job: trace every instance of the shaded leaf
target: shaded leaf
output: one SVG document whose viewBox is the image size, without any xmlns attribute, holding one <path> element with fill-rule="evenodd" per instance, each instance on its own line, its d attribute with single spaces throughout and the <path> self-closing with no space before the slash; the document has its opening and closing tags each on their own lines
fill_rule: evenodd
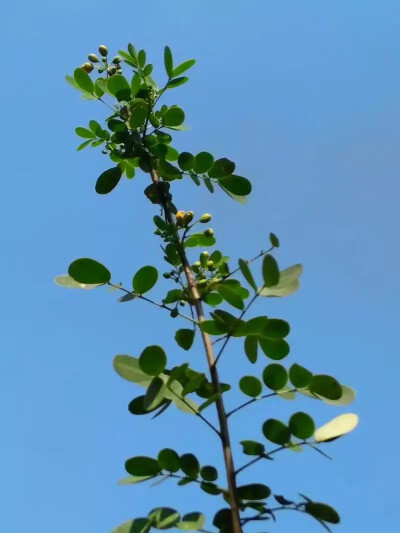
<svg viewBox="0 0 400 533">
<path fill-rule="evenodd" d="M 251 336 L 247 336 L 244 343 L 244 347 L 245 353 L 249 361 L 253 364 L 257 361 L 258 349 L 258 338 L 255 336 L 253 336 L 249 335 Z"/>
<path fill-rule="evenodd" d="M 81 284 L 104 284 L 109 282 L 111 278 L 111 274 L 105 266 L 98 262 L 89 258 L 80 258 L 71 263 L 68 269 L 68 274 L 72 279 Z"/>
<path fill-rule="evenodd" d="M 264 369 L 263 374 L 263 380 L 266 386 L 272 390 L 277 391 L 281 389 L 287 384 L 288 374 L 286 370 L 282 365 L 278 364 L 270 364 Z"/>
<path fill-rule="evenodd" d="M 119 182 L 122 175 L 122 170 L 118 165 L 117 167 L 113 167 L 103 172 L 97 179 L 95 189 L 98 194 L 107 194 L 111 192 L 115 188 Z"/>
<path fill-rule="evenodd" d="M 156 345 L 152 345 L 145 348 L 142 352 L 139 358 L 139 364 L 141 371 L 150 376 L 157 376 L 163 372 L 166 366 L 167 360 L 166 355 L 164 351 L 160 346 Z"/>
<path fill-rule="evenodd" d="M 342 395 L 342 388 L 336 379 L 330 376 L 326 375 L 316 375 L 312 377 L 310 385 L 310 391 L 315 394 L 317 394 L 331 400 L 338 400 Z"/>
<path fill-rule="evenodd" d="M 312 373 L 305 368 L 297 364 L 293 364 L 289 371 L 289 376 L 290 380 L 294 387 L 299 389 L 303 388 L 307 388 L 310 384 L 312 379 Z"/>
<path fill-rule="evenodd" d="M 340 520 L 339 514 L 330 506 L 323 503 L 308 501 L 305 506 L 305 511 L 312 516 L 318 520 L 334 524 L 339 524 Z"/>
<path fill-rule="evenodd" d="M 162 469 L 166 470 L 173 473 L 177 472 L 180 468 L 180 459 L 178 454 L 172 449 L 165 448 L 159 452 L 158 457 L 158 462 Z"/>
<path fill-rule="evenodd" d="M 253 376 L 244 376 L 240 379 L 239 386 L 243 393 L 251 397 L 256 397 L 260 395 L 262 391 L 262 385 L 259 379 Z"/>
<path fill-rule="evenodd" d="M 282 445 L 287 443 L 290 439 L 290 432 L 288 427 L 282 422 L 278 420 L 274 419 L 269 419 L 263 424 L 263 428 L 262 428 L 264 436 L 273 443 Z"/>
<path fill-rule="evenodd" d="M 279 282 L 280 278 L 280 274 L 278 265 L 274 257 L 269 254 L 264 256 L 262 267 L 262 271 L 264 283 L 265 287 L 271 287 L 276 286 Z"/>
<path fill-rule="evenodd" d="M 160 466 L 156 460 L 152 458 L 144 456 L 138 456 L 127 460 L 125 464 L 126 471 L 130 474 L 134 476 L 150 476 L 157 475 L 161 470 Z"/>
<path fill-rule="evenodd" d="M 307 414 L 303 412 L 297 412 L 290 417 L 289 424 L 289 429 L 292 435 L 300 439 L 305 440 L 311 437 L 314 433 L 315 429 L 315 425 L 313 419 Z"/>
<path fill-rule="evenodd" d="M 200 467 L 199 462 L 195 455 L 189 453 L 181 455 L 180 460 L 180 467 L 183 472 L 189 477 L 193 478 L 197 478 L 200 471 Z"/>
<path fill-rule="evenodd" d="M 181 329 L 176 331 L 175 335 L 175 339 L 178 345 L 185 350 L 189 350 L 191 347 L 193 343 L 195 336 L 195 330 L 191 329 Z"/>
<path fill-rule="evenodd" d="M 247 455 L 254 456 L 262 455 L 265 451 L 265 446 L 262 444 L 258 442 L 249 440 L 245 440 L 240 442 L 240 443 L 243 447 L 243 453 Z"/>
<path fill-rule="evenodd" d="M 242 485 L 237 488 L 237 493 L 240 499 L 251 500 L 259 500 L 264 499 L 270 497 L 271 491 L 267 486 L 262 484 L 254 483 L 255 484 Z"/>
<path fill-rule="evenodd" d="M 83 91 L 92 94 L 94 91 L 94 84 L 89 75 L 85 70 L 80 67 L 75 69 L 74 74 L 74 79 L 78 87 Z"/>
<path fill-rule="evenodd" d="M 153 410 L 159 406 L 164 400 L 165 384 L 161 378 L 157 376 L 153 378 L 147 390 L 143 401 L 143 405 L 146 410 Z"/>
<path fill-rule="evenodd" d="M 242 274 L 251 287 L 253 288 L 256 293 L 258 289 L 251 272 L 249 267 L 247 261 L 243 260 L 244 259 L 239 259 L 238 263 Z"/>
</svg>

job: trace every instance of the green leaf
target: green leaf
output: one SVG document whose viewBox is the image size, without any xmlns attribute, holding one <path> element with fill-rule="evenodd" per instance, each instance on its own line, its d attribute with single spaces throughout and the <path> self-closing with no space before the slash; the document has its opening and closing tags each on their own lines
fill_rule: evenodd
<svg viewBox="0 0 400 533">
<path fill-rule="evenodd" d="M 266 316 L 258 316 L 260 317 L 255 317 L 251 319 L 244 323 L 240 329 L 240 333 L 244 335 L 261 335 L 263 331 L 266 327 L 268 319 Z"/>
<path fill-rule="evenodd" d="M 159 452 L 158 457 L 158 463 L 161 467 L 163 469 L 173 473 L 177 472 L 180 468 L 180 459 L 178 454 L 172 449 L 165 448 Z"/>
<path fill-rule="evenodd" d="M 187 383 L 186 382 L 182 391 L 182 396 L 185 396 L 190 393 L 196 391 L 203 386 L 206 381 L 206 377 L 204 373 L 193 372 L 193 375 L 192 375 Z"/>
<path fill-rule="evenodd" d="M 83 91 L 88 93 L 93 94 L 94 90 L 94 84 L 89 75 L 85 70 L 80 67 L 75 69 L 74 74 L 74 79 L 78 87 Z"/>
<path fill-rule="evenodd" d="M 257 293 L 258 289 L 251 272 L 249 267 L 247 261 L 243 260 L 244 259 L 239 259 L 238 264 L 239 262 L 239 267 L 243 276 L 249 284 L 254 290 Z"/>
<path fill-rule="evenodd" d="M 180 86 L 186 83 L 189 79 L 188 77 L 179 77 L 169 81 L 166 86 L 168 90 L 169 89 L 172 89 Z"/>
<path fill-rule="evenodd" d="M 202 152 L 201 152 L 195 156 L 194 171 L 199 174 L 201 174 L 205 173 L 212 167 L 214 160 L 213 156 L 209 153 L 204 151 Z"/>
<path fill-rule="evenodd" d="M 182 522 L 178 523 L 176 527 L 181 530 L 186 531 L 196 531 L 201 530 L 205 522 L 205 518 L 203 514 L 197 512 L 193 512 L 187 514 L 182 517 Z"/>
<path fill-rule="evenodd" d="M 188 152 L 182 152 L 179 156 L 178 160 L 178 164 L 180 168 L 184 171 L 187 171 L 192 170 L 195 162 L 195 158 L 194 158 L 193 154 L 192 154 Z"/>
<path fill-rule="evenodd" d="M 140 294 L 144 294 L 153 288 L 157 281 L 158 277 L 158 272 L 156 268 L 152 266 L 144 266 L 136 272 L 133 278 L 132 283 L 133 289 L 135 293 Z"/>
<path fill-rule="evenodd" d="M 95 189 L 98 194 L 107 194 L 111 192 L 115 188 L 119 182 L 122 175 L 122 169 L 118 166 L 109 169 L 103 172 L 98 178 L 96 184 Z"/>
<path fill-rule="evenodd" d="M 241 297 L 227 285 L 222 283 L 217 286 L 216 289 L 225 301 L 234 307 L 240 310 L 244 310 L 244 303 Z"/>
<path fill-rule="evenodd" d="M 266 485 L 260 484 L 249 484 L 247 485 L 242 485 L 237 488 L 237 493 L 240 499 L 249 500 L 261 500 L 269 497 L 272 491 Z"/>
<path fill-rule="evenodd" d="M 212 482 L 218 479 L 218 472 L 216 468 L 212 466 L 203 466 L 200 471 L 201 476 L 205 481 Z"/>
<path fill-rule="evenodd" d="M 176 510 L 169 508 L 157 508 L 151 511 L 148 516 L 151 521 L 153 526 L 157 529 L 169 529 L 173 527 L 177 526 L 180 519 L 180 515 Z"/>
<path fill-rule="evenodd" d="M 314 436 L 316 442 L 327 442 L 333 440 L 346 434 L 352 431 L 357 427 L 358 423 L 358 415 L 351 413 L 343 414 L 336 417 L 316 430 Z"/>
<path fill-rule="evenodd" d="M 278 237 L 273 233 L 271 232 L 269 236 L 271 245 L 276 248 L 279 248 L 280 245 Z"/>
<path fill-rule="evenodd" d="M 245 440 L 240 442 L 240 443 L 243 447 L 243 453 L 247 455 L 253 456 L 257 456 L 262 455 L 265 451 L 265 446 L 262 444 L 258 442 L 249 440 Z"/>
<path fill-rule="evenodd" d="M 149 533 L 151 526 L 151 524 L 147 518 L 137 518 L 139 519 L 130 520 L 113 529 L 111 533 Z"/>
<path fill-rule="evenodd" d="M 278 265 L 274 257 L 269 254 L 264 256 L 262 267 L 262 271 L 264 283 L 265 287 L 271 287 L 276 286 L 279 282 L 280 278 L 280 274 L 279 270 Z"/>
<path fill-rule="evenodd" d="M 79 86 L 73 77 L 69 75 L 65 75 L 65 79 L 68 84 L 74 88 L 78 90 L 81 90 Z"/>
<path fill-rule="evenodd" d="M 258 349 L 258 338 L 255 336 L 249 335 L 251 336 L 247 336 L 244 343 L 244 347 L 245 353 L 249 361 L 253 364 L 257 361 Z"/>
<path fill-rule="evenodd" d="M 210 237 L 206 236 L 202 233 L 195 233 L 191 235 L 185 240 L 185 247 L 193 247 L 198 246 L 205 247 L 214 246 L 216 242 L 216 240 L 214 236 Z"/>
<path fill-rule="evenodd" d="M 185 61 L 173 69 L 172 76 L 174 78 L 180 75 L 189 69 L 196 63 L 196 59 L 191 59 Z"/>
<path fill-rule="evenodd" d="M 326 375 L 314 375 L 311 381 L 310 388 L 311 392 L 319 395 L 331 400 L 338 400 L 342 395 L 342 388 L 336 379 L 330 376 Z"/>
<path fill-rule="evenodd" d="M 285 387 L 288 378 L 288 374 L 286 370 L 282 365 L 278 364 L 270 364 L 264 369 L 263 374 L 263 380 L 266 386 L 272 390 L 277 391 Z"/>
<path fill-rule="evenodd" d="M 140 105 L 136 105 L 138 106 L 135 106 L 131 113 L 130 119 L 129 120 L 129 124 L 132 129 L 138 128 L 144 125 L 148 115 L 148 109 L 144 106 Z"/>
<path fill-rule="evenodd" d="M 92 142 L 92 139 L 90 139 L 82 143 L 77 147 L 77 151 L 80 151 L 87 146 Z"/>
<path fill-rule="evenodd" d="M 197 478 L 200 471 L 200 467 L 199 462 L 195 455 L 189 453 L 181 455 L 180 460 L 180 467 L 183 472 L 189 477 L 193 478 Z"/>
<path fill-rule="evenodd" d="M 165 46 L 164 51 L 164 63 L 166 72 L 169 78 L 173 78 L 173 61 L 171 49 L 167 46 Z"/>
<path fill-rule="evenodd" d="M 342 396 L 337 400 L 331 400 L 321 396 L 317 394 L 317 398 L 318 397 L 325 403 L 329 405 L 338 406 L 345 406 L 351 403 L 355 400 L 355 391 L 351 388 L 347 386 L 343 385 L 342 386 Z"/>
<path fill-rule="evenodd" d="M 312 373 L 305 368 L 297 364 L 293 364 L 289 371 L 289 376 L 290 380 L 294 387 L 300 389 L 309 387 L 312 379 Z"/>
<path fill-rule="evenodd" d="M 63 275 L 55 276 L 54 280 L 55 284 L 61 287 L 65 288 L 88 289 L 92 289 L 97 287 L 103 284 L 86 284 L 80 283 L 76 281 L 70 276 L 66 274 Z"/>
<path fill-rule="evenodd" d="M 223 326 L 223 324 L 214 320 L 206 320 L 202 322 L 201 322 L 199 326 L 201 330 L 202 331 L 211 335 L 219 335 L 223 334 L 227 332 L 227 328 Z"/>
<path fill-rule="evenodd" d="M 146 53 L 144 50 L 140 50 L 138 53 L 138 64 L 140 68 L 143 68 L 145 66 L 146 62 Z"/>
<path fill-rule="evenodd" d="M 290 432 L 288 427 L 282 422 L 278 420 L 274 419 L 269 419 L 263 424 L 263 428 L 262 428 L 264 436 L 273 443 L 281 445 L 286 444 L 290 439 Z"/>
<path fill-rule="evenodd" d="M 139 385 L 146 387 L 150 384 L 151 380 L 151 376 L 143 372 L 140 367 L 138 359 L 127 355 L 118 355 L 114 358 L 113 365 L 114 369 L 120 377 Z"/>
<path fill-rule="evenodd" d="M 222 189 L 229 193 L 236 199 L 242 203 L 243 203 L 241 198 L 247 196 L 251 193 L 252 188 L 251 184 L 249 180 L 243 177 L 235 175 L 232 175 L 218 180 L 218 183 Z"/>
<path fill-rule="evenodd" d="M 119 480 L 118 481 L 118 485 L 121 486 L 136 484 L 141 483 L 148 480 L 153 478 L 155 476 L 128 476 Z"/>
<path fill-rule="evenodd" d="M 158 404 L 151 408 L 145 408 L 145 395 L 141 395 L 133 399 L 129 404 L 128 409 L 130 413 L 136 416 L 146 415 L 152 412 L 160 407 L 160 404 Z M 167 404 L 167 400 L 160 403 Z M 149 379 L 149 376 L 146 377 Z"/>
<path fill-rule="evenodd" d="M 142 352 L 139 358 L 139 366 L 142 371 L 146 374 L 150 376 L 157 376 L 163 372 L 166 366 L 167 360 L 166 355 L 164 351 L 160 346 L 156 345 L 152 345 L 145 348 Z"/>
<path fill-rule="evenodd" d="M 153 378 L 148 388 L 143 401 L 143 405 L 146 410 L 153 410 L 157 407 L 162 403 L 164 399 L 165 387 L 165 382 L 158 376 Z"/>
<path fill-rule="evenodd" d="M 290 326 L 286 321 L 279 319 L 268 319 L 265 326 L 260 335 L 260 336 L 264 338 L 275 339 L 281 339 L 285 337 L 289 334 L 290 330 Z"/>
<path fill-rule="evenodd" d="M 131 88 L 129 83 L 126 78 L 122 75 L 118 74 L 115 74 L 107 79 L 107 87 L 108 91 L 120 101 L 129 100 L 131 97 Z"/>
<path fill-rule="evenodd" d="M 208 171 L 209 177 L 215 179 L 220 179 L 232 175 L 235 169 L 235 163 L 226 158 L 217 159 L 213 164 L 212 168 Z"/>
<path fill-rule="evenodd" d="M 137 73 L 135 73 L 132 78 L 131 81 L 130 87 L 132 96 L 135 96 L 139 90 L 141 85 L 141 76 Z"/>
<path fill-rule="evenodd" d="M 265 355 L 271 359 L 276 360 L 280 360 L 287 356 L 290 352 L 290 348 L 288 344 L 285 340 L 279 339 L 258 338 L 259 343 L 261 348 Z"/>
<path fill-rule="evenodd" d="M 220 305 L 223 299 L 222 298 L 218 293 L 214 292 L 210 292 L 203 296 L 203 298 L 204 302 L 213 307 Z"/>
<path fill-rule="evenodd" d="M 302 265 L 298 264 L 281 271 L 280 274 L 279 283 L 275 286 L 270 288 L 266 287 L 262 288 L 260 295 L 267 297 L 283 297 L 292 294 L 298 290 L 299 286 L 299 279 L 298 279 L 302 272 Z"/>
<path fill-rule="evenodd" d="M 128 473 L 135 476 L 150 476 L 157 475 L 161 470 L 160 466 L 156 460 L 152 458 L 144 456 L 138 456 L 127 460 L 125 464 L 125 468 Z"/>
<path fill-rule="evenodd" d="M 334 524 L 338 524 L 340 521 L 340 517 L 336 510 L 330 506 L 323 503 L 308 501 L 305 506 L 305 511 L 312 516 L 318 520 Z"/>
<path fill-rule="evenodd" d="M 182 299 L 183 294 L 181 289 L 173 289 L 167 292 L 166 298 L 162 299 L 164 304 L 168 304 L 176 302 Z"/>
<path fill-rule="evenodd" d="M 203 482 L 199 485 L 201 489 L 208 494 L 213 495 L 218 495 L 224 492 L 223 491 L 223 490 L 213 483 L 207 482 Z"/>
<path fill-rule="evenodd" d="M 262 384 L 259 379 L 253 376 L 244 376 L 240 379 L 239 386 L 243 393 L 251 397 L 256 397 L 260 395 L 262 391 Z"/>
<path fill-rule="evenodd" d="M 303 412 L 297 412 L 290 417 L 289 424 L 289 429 L 292 435 L 300 439 L 305 440 L 311 437 L 314 433 L 315 429 L 315 425 L 313 419 L 307 414 Z"/>
<path fill-rule="evenodd" d="M 182 109 L 176 106 L 173 106 L 168 109 L 164 114 L 162 118 L 163 118 L 163 122 L 165 126 L 170 127 L 174 127 L 179 126 L 184 122 L 185 116 L 185 115 Z"/>
<path fill-rule="evenodd" d="M 76 129 L 75 127 L 75 132 L 79 137 L 89 139 L 95 139 L 96 137 L 96 135 L 91 131 L 85 128 L 81 127 L 77 127 Z"/>
<path fill-rule="evenodd" d="M 176 331 L 175 335 L 175 339 L 178 345 L 185 350 L 189 350 L 191 347 L 193 343 L 195 336 L 195 330 L 191 329 L 181 329 Z"/>
<path fill-rule="evenodd" d="M 100 137 L 101 137 L 103 131 L 101 126 L 98 122 L 94 120 L 90 120 L 89 123 L 89 127 L 92 132 L 96 135 Z"/>
<path fill-rule="evenodd" d="M 84 284 L 104 284 L 109 282 L 111 278 L 111 274 L 105 266 L 95 260 L 88 258 L 80 258 L 71 263 L 68 269 L 69 276 L 79 283 Z"/>
</svg>

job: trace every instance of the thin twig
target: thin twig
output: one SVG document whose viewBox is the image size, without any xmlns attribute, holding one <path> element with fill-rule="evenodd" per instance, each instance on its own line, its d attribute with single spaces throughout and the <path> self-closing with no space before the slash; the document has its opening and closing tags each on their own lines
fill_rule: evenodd
<svg viewBox="0 0 400 533">
<path fill-rule="evenodd" d="M 269 393 L 261 396 L 259 397 L 255 397 L 245 402 L 227 413 L 227 417 L 228 417 L 247 406 L 252 404 L 260 400 L 276 396 L 279 396 L 279 392 L 272 392 L 274 393 Z M 297 392 L 297 389 L 292 389 L 283 392 Z"/>
<path fill-rule="evenodd" d="M 151 299 L 140 294 L 137 294 L 124 288 L 121 286 L 108 282 L 107 284 L 126 293 L 152 304 L 162 309 L 165 309 L 171 312 L 171 311 L 175 310 L 170 307 L 162 303 L 159 303 L 152 300 Z M 179 316 L 197 325 L 197 321 L 192 318 L 188 317 L 188 316 L 178 312 L 178 316 Z"/>
</svg>

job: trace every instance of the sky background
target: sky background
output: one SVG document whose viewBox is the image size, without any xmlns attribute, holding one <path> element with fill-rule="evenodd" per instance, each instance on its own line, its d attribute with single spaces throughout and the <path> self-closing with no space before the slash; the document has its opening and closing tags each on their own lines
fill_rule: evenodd
<svg viewBox="0 0 400 533">
<path fill-rule="evenodd" d="M 244 438 L 262 439 L 261 423 L 271 415 L 286 419 L 294 411 L 306 409 L 320 425 L 341 412 L 357 411 L 361 424 L 353 434 L 326 447 L 334 462 L 310 451 L 283 455 L 243 474 L 242 482 L 261 481 L 290 498 L 300 493 L 336 506 L 342 517 L 341 533 L 393 531 L 399 526 L 398 395 L 398 349 L 395 337 L 399 322 L 398 172 L 400 160 L 399 37 L 400 3 L 396 0 L 283 0 L 275 1 L 175 0 L 154 2 L 87 0 L 58 1 L 8 2 L 2 9 L 3 184 L 1 197 L 2 355 L 0 359 L 2 422 L 2 531 L 39 533 L 106 532 L 127 519 L 145 514 L 156 505 L 175 506 L 183 513 L 198 509 L 210 516 L 224 503 L 191 487 L 179 488 L 170 482 L 157 486 L 117 487 L 126 457 L 144 454 L 154 455 L 165 446 L 197 453 L 202 463 L 221 465 L 219 445 L 200 420 L 171 411 L 154 421 L 131 416 L 126 405 L 141 391 L 115 375 L 110 364 L 115 353 L 138 355 L 147 344 L 162 343 L 173 365 L 187 357 L 173 342 L 173 333 L 183 323 L 140 301 L 117 305 L 115 293 L 62 290 L 51 281 L 77 257 L 94 257 L 110 267 L 114 280 L 129 285 L 132 274 L 145 263 L 163 267 L 151 220 L 155 213 L 142 193 L 147 183 L 144 175 L 123 183 L 111 194 L 102 198 L 94 193 L 95 178 L 110 165 L 97 149 L 77 153 L 74 127 L 108 115 L 100 103 L 84 102 L 62 79 L 104 42 L 112 53 L 131 41 L 139 48 L 145 48 L 163 82 L 162 53 L 165 43 L 171 47 L 177 62 L 194 56 L 198 61 L 189 83 L 170 94 L 167 101 L 183 106 L 191 130 L 175 137 L 178 150 L 207 151 L 236 160 L 238 173 L 252 179 L 254 191 L 246 207 L 235 203 L 221 192 L 213 195 L 184 181 L 173 187 L 178 208 L 211 213 L 219 247 L 233 259 L 250 257 L 265 247 L 270 230 L 282 240 L 277 257 L 282 268 L 301 261 L 304 266 L 300 292 L 285 300 L 262 300 L 253 311 L 287 319 L 292 327 L 288 365 L 296 361 L 319 373 L 329 373 L 358 390 L 355 405 L 338 409 L 307 400 L 261 402 L 231 420 L 237 466 L 243 462 L 237 443 Z M 262 358 L 254 369 L 245 359 L 241 341 L 234 341 L 220 364 L 223 378 L 235 384 L 242 373 L 260 374 L 268 359 Z M 248 530 L 315 532 L 322 530 L 310 517 L 282 512 L 277 523 Z M 189 356 L 192 367 L 205 368 L 200 345 Z M 151 295 L 160 299 L 170 285 L 163 279 Z M 228 405 L 236 406 L 241 393 L 227 394 Z"/>
</svg>

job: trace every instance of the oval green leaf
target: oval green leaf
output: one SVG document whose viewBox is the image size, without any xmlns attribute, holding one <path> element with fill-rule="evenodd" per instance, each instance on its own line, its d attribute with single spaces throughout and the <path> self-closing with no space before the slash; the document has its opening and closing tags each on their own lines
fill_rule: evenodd
<svg viewBox="0 0 400 533">
<path fill-rule="evenodd" d="M 246 178 L 236 175 L 232 175 L 218 180 L 218 184 L 226 191 L 231 194 L 238 197 L 244 197 L 249 195 L 252 191 L 252 187 L 250 181 Z"/>
<path fill-rule="evenodd" d="M 105 171 L 98 177 L 95 188 L 96 192 L 103 195 L 109 193 L 116 187 L 119 182 L 122 175 L 122 169 L 118 166 L 109 169 Z"/>
<path fill-rule="evenodd" d="M 330 400 L 338 400 L 342 395 L 342 388 L 336 379 L 330 376 L 326 375 L 315 375 L 312 379 L 310 385 L 310 391 L 321 396 Z"/>
<path fill-rule="evenodd" d="M 180 460 L 180 467 L 183 472 L 189 477 L 193 478 L 197 478 L 200 471 L 200 467 L 199 462 L 195 455 L 189 453 L 181 455 Z"/>
<path fill-rule="evenodd" d="M 312 379 L 312 373 L 302 366 L 297 364 L 293 364 L 289 371 L 289 376 L 290 380 L 294 387 L 300 389 L 309 387 Z"/>
<path fill-rule="evenodd" d="M 158 457 L 158 462 L 162 469 L 173 473 L 177 472 L 180 468 L 180 459 L 178 454 L 173 449 L 165 448 L 159 452 Z"/>
<path fill-rule="evenodd" d="M 250 484 L 246 485 L 243 485 L 237 488 L 237 492 L 240 499 L 249 500 L 261 500 L 269 497 L 271 493 L 270 488 L 265 485 L 261 484 Z"/>
<path fill-rule="evenodd" d="M 105 284 L 109 282 L 111 278 L 111 274 L 105 266 L 95 260 L 88 258 L 80 258 L 71 263 L 68 269 L 68 273 L 76 282 L 84 284 Z"/>
<path fill-rule="evenodd" d="M 290 417 L 289 424 L 289 429 L 292 435 L 300 439 L 305 440 L 311 437 L 314 433 L 315 429 L 315 425 L 313 419 L 307 414 L 303 412 L 297 412 Z"/>
<path fill-rule="evenodd" d="M 262 384 L 258 378 L 253 376 L 244 376 L 240 379 L 239 386 L 243 393 L 251 397 L 256 397 L 260 395 L 262 391 Z"/>
<path fill-rule="evenodd" d="M 88 93 L 93 94 L 94 90 L 94 84 L 89 75 L 85 70 L 80 67 L 74 70 L 74 79 L 78 87 L 83 91 Z"/>
<path fill-rule="evenodd" d="M 150 376 L 157 376 L 163 372 L 166 366 L 167 360 L 166 355 L 164 351 L 160 346 L 156 345 L 152 345 L 145 348 L 142 352 L 139 358 L 139 366 L 142 371 L 146 374 Z"/>
<path fill-rule="evenodd" d="M 136 272 L 133 278 L 132 283 L 133 289 L 135 293 L 139 294 L 143 294 L 149 291 L 156 284 L 158 277 L 158 272 L 156 268 L 152 266 L 144 266 Z"/>
<path fill-rule="evenodd" d="M 168 109 L 163 116 L 163 122 L 165 126 L 172 127 L 180 126 L 184 121 L 185 117 L 185 115 L 182 109 L 176 106 L 173 106 Z"/>
<path fill-rule="evenodd" d="M 276 444 L 282 445 L 288 443 L 291 435 L 288 427 L 282 422 L 276 419 L 268 419 L 263 425 L 262 430 L 265 437 L 272 442 Z"/>
<path fill-rule="evenodd" d="M 282 365 L 278 364 L 270 364 L 264 369 L 263 374 L 263 380 L 266 386 L 272 390 L 277 391 L 281 389 L 287 384 L 288 374 L 286 370 Z"/>
<path fill-rule="evenodd" d="M 269 254 L 264 256 L 262 267 L 262 273 L 265 287 L 272 287 L 278 285 L 280 278 L 280 274 L 278 265 L 274 257 Z"/>
<path fill-rule="evenodd" d="M 204 151 L 196 155 L 195 158 L 194 167 L 194 171 L 199 174 L 203 174 L 205 173 L 212 167 L 214 160 L 213 156 L 209 153 Z"/>
<path fill-rule="evenodd" d="M 340 521 L 340 517 L 336 510 L 330 506 L 323 503 L 308 501 L 305 506 L 305 511 L 309 514 L 315 518 L 320 521 L 334 524 L 338 524 Z"/>
<path fill-rule="evenodd" d="M 125 464 L 125 468 L 128 473 L 134 476 L 150 476 L 157 475 L 161 470 L 160 466 L 156 460 L 152 458 L 144 456 L 138 456 L 127 460 Z"/>
</svg>

